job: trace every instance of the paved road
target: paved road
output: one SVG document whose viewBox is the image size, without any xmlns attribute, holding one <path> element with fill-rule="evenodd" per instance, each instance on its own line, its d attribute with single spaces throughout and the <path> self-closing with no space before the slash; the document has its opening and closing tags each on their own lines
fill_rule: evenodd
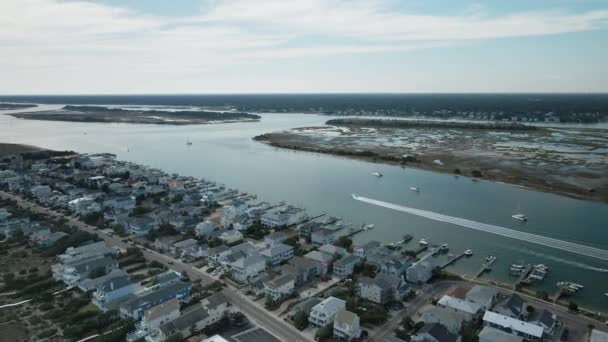
<svg viewBox="0 0 608 342">
<path fill-rule="evenodd" d="M 252 320 L 256 322 L 282 340 L 291 342 L 302 341 L 311 341 L 309 338 L 299 332 L 296 328 L 271 314 L 263 308 L 255 304 L 247 297 L 229 285 L 223 292 L 227 298 Z M 65 217 L 70 225 L 74 225 L 81 230 L 96 234 L 105 241 L 108 246 L 115 247 L 127 248 L 132 246 L 124 242 L 119 237 L 106 235 L 97 231 L 96 228 L 80 221 L 23 199 L 12 194 L 0 191 L 0 196 L 16 200 L 19 205 L 23 207 L 39 213 Z M 157 261 L 183 274 L 187 274 L 191 279 L 200 280 L 203 285 L 217 281 L 207 274 L 197 269 L 191 265 L 183 263 L 171 257 L 143 247 L 140 247 L 145 258 L 151 261 Z"/>
</svg>

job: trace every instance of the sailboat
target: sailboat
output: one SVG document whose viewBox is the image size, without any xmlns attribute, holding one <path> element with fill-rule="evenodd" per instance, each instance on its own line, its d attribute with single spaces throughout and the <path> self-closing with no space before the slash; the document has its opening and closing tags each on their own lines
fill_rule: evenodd
<svg viewBox="0 0 608 342">
<path fill-rule="evenodd" d="M 519 220 L 523 222 L 525 222 L 528 220 L 527 218 L 521 211 L 520 205 L 518 203 L 518 208 L 516 212 L 512 216 L 513 219 Z"/>
</svg>

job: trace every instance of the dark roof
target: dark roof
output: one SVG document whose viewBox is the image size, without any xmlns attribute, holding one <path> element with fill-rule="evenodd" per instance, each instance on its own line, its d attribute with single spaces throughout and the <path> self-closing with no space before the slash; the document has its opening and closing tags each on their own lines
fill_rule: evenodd
<svg viewBox="0 0 608 342">
<path fill-rule="evenodd" d="M 512 295 L 509 299 L 504 305 L 505 308 L 517 315 L 521 314 L 523 309 L 524 305 L 526 302 L 522 297 L 516 294 L 512 294 Z"/>
<path fill-rule="evenodd" d="M 180 282 L 182 281 L 161 288 L 137 297 L 129 301 L 124 303 L 121 307 L 126 308 L 130 312 L 149 302 L 154 303 L 165 297 L 170 294 L 180 291 L 185 288 L 193 286 L 188 282 Z"/>
<path fill-rule="evenodd" d="M 334 267 L 337 265 L 344 265 L 355 262 L 355 263 L 360 261 L 360 258 L 357 256 L 353 255 L 349 255 L 335 262 L 334 263 Z"/>
<path fill-rule="evenodd" d="M 133 284 L 130 277 L 127 275 L 121 275 L 123 276 L 115 277 L 116 278 L 106 280 L 106 281 L 98 286 L 97 289 L 104 292 L 110 292 L 127 286 Z"/>
<path fill-rule="evenodd" d="M 190 311 L 185 313 L 179 317 L 172 321 L 164 324 L 159 327 L 161 331 L 166 335 L 164 336 L 169 336 L 173 334 L 192 327 L 209 316 L 206 310 L 202 306 L 198 306 Z"/>
<path fill-rule="evenodd" d="M 550 311 L 546 309 L 544 309 L 540 317 L 539 321 L 548 327 L 552 327 L 555 323 L 557 319 L 556 315 Z"/>
<path fill-rule="evenodd" d="M 426 333 L 434 337 L 437 341 L 442 342 L 457 342 L 458 336 L 453 334 L 449 332 L 447 328 L 441 324 L 437 323 L 433 323 L 431 324 L 426 324 L 419 330 L 418 334 Z"/>
<path fill-rule="evenodd" d="M 207 302 L 210 304 L 204 306 L 207 308 L 213 309 L 219 306 L 228 302 L 225 296 L 221 293 L 217 293 L 213 295 L 202 300 Z"/>
</svg>

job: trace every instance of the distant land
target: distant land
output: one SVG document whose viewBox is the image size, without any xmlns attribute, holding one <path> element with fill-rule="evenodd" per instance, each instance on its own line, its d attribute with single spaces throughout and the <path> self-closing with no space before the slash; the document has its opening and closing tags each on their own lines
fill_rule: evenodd
<svg viewBox="0 0 608 342">
<path fill-rule="evenodd" d="M 0 110 L 18 110 L 23 109 L 34 108 L 38 106 L 35 104 L 25 104 L 17 103 L 19 104 L 9 103 L 0 103 Z"/>
<path fill-rule="evenodd" d="M 181 125 L 201 124 L 249 121 L 256 121 L 260 119 L 259 115 L 237 112 L 184 111 L 145 110 L 112 108 L 97 106 L 78 106 L 68 105 L 59 110 L 41 111 L 34 113 L 19 113 L 11 115 L 17 118 L 32 120 L 81 122 L 116 123 L 153 124 Z"/>
<path fill-rule="evenodd" d="M 327 115 L 348 115 L 453 119 L 536 122 L 593 123 L 608 121 L 608 94 L 267 94 L 233 95 L 115 95 L 33 96 L 0 96 L 0 101 L 11 102 L 28 102 L 54 104 L 109 105 L 147 105 L 217 107 L 231 108 L 236 111 L 245 112 L 298 113 L 319 113 Z"/>
</svg>

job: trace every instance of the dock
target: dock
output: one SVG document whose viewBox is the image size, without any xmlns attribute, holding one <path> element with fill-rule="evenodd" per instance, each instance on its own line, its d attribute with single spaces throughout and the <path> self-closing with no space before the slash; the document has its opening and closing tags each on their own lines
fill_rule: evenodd
<svg viewBox="0 0 608 342">
<path fill-rule="evenodd" d="M 460 259 L 465 256 L 465 252 L 463 250 L 463 252 L 451 258 L 447 261 L 439 266 L 442 270 L 443 269 Z"/>
<path fill-rule="evenodd" d="M 523 283 L 526 278 L 529 274 L 532 269 L 531 265 L 526 265 L 516 281 L 513 286 L 515 290 L 519 285 Z"/>
<path fill-rule="evenodd" d="M 475 274 L 474 279 L 480 277 L 482 274 L 491 270 L 491 265 L 496 261 L 496 257 L 491 257 L 490 260 L 487 261 L 483 263 L 479 271 Z"/>
</svg>

